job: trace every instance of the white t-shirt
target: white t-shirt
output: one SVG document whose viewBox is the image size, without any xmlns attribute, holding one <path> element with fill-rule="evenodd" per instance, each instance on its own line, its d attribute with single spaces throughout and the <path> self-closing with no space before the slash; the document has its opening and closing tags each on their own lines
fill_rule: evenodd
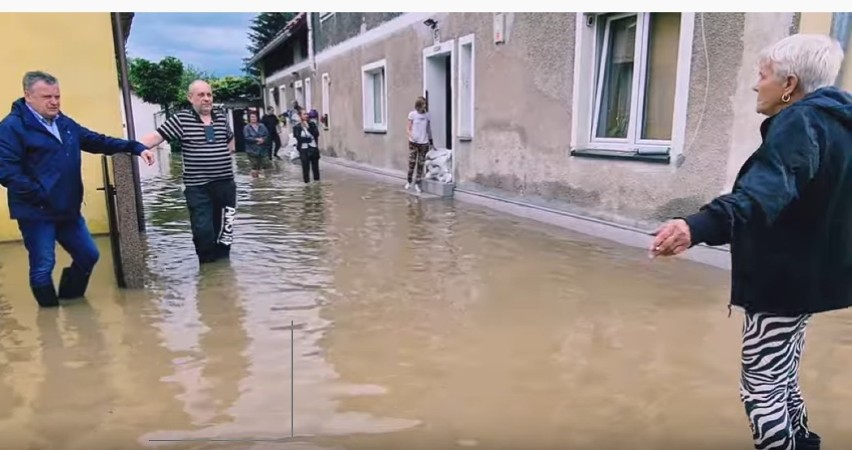
<svg viewBox="0 0 852 450">
<path fill-rule="evenodd" d="M 431 136 L 430 123 L 431 118 L 429 112 L 424 113 L 420 113 L 414 110 L 408 114 L 408 119 L 412 121 L 411 142 L 419 144 L 428 144 Z"/>
</svg>

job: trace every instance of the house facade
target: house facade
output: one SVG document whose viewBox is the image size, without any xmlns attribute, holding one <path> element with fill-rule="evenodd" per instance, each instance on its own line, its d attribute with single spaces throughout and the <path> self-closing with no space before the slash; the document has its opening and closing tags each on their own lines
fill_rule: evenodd
<svg viewBox="0 0 852 450">
<path fill-rule="evenodd" d="M 419 95 L 428 98 L 436 147 L 452 150 L 453 189 L 645 228 L 672 216 L 689 213 L 730 187 L 739 168 L 760 143 L 759 126 L 763 118 L 755 113 L 756 62 L 760 49 L 805 27 L 807 31 L 838 35 L 845 46 L 849 43 L 848 14 L 743 13 L 301 13 L 253 60 L 263 71 L 267 105 L 286 110 L 294 100 L 328 118 L 320 144 L 325 155 L 401 174 L 407 169 L 407 117 Z M 849 84 L 851 68 L 840 77 Z"/>
<path fill-rule="evenodd" d="M 112 13 L 0 13 L 0 38 L 5 43 L 0 49 L 0 58 L 3 62 L 3 69 L 0 73 L 0 108 L 4 109 L 1 117 L 6 115 L 12 102 L 23 96 L 21 83 L 24 73 L 33 70 L 43 70 L 57 77 L 62 88 L 62 107 L 64 112 L 89 128 L 113 136 L 125 136 L 122 109 L 122 93 L 119 85 L 116 64 L 117 57 Z M 84 153 L 82 169 L 85 195 L 83 213 L 93 234 L 109 233 L 109 218 L 103 191 L 97 190 L 104 187 L 103 162 L 100 156 Z M 21 240 L 16 221 L 10 220 L 5 189 L 0 189 L 0 242 Z M 126 42 L 134 13 L 119 13 L 123 29 L 122 39 Z M 134 184 L 131 174 L 113 172 L 126 183 Z M 62 33 L 50 33 L 43 30 L 62 30 Z"/>
</svg>

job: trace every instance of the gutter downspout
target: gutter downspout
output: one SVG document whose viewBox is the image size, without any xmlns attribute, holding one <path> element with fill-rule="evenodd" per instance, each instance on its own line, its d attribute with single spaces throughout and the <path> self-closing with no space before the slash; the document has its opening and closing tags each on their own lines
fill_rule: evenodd
<svg viewBox="0 0 852 450">
<path fill-rule="evenodd" d="M 127 154 L 118 154 L 111 157 L 102 156 L 102 166 L 107 206 L 114 269 L 117 283 L 120 288 L 140 289 L 144 287 L 144 244 L 141 238 L 141 233 L 144 228 L 144 217 L 142 213 L 141 186 L 139 177 L 137 157 Z M 114 49 L 119 59 L 119 71 L 128 138 L 135 139 L 135 133 L 125 48 L 125 39 L 120 13 L 111 13 Z M 112 159 L 113 178 L 111 181 L 107 163 L 108 159 Z"/>
<path fill-rule="evenodd" d="M 307 16 L 306 20 L 307 24 L 308 40 L 308 53 L 309 55 L 312 73 L 315 75 L 317 70 L 315 54 L 314 49 L 314 38 L 312 22 L 313 22 L 314 13 L 306 12 Z"/>
<path fill-rule="evenodd" d="M 119 13 L 112 13 L 113 21 L 117 36 L 115 40 L 116 48 L 118 53 L 120 77 L 122 86 L 122 94 L 127 124 L 128 139 L 132 140 L 136 139 L 132 105 L 131 90 L 129 80 L 129 75 L 124 38 L 124 31 L 121 22 Z M 132 157 L 131 162 L 135 195 L 137 223 L 138 229 L 143 234 L 146 228 L 145 223 L 143 205 L 143 201 L 141 191 L 141 183 L 138 158 Z"/>
<path fill-rule="evenodd" d="M 848 49 L 850 38 L 850 32 L 852 32 L 852 27 L 850 27 L 852 20 L 852 13 L 846 12 L 842 13 L 832 13 L 832 21 L 830 34 L 832 38 L 838 40 L 845 54 L 848 54 Z M 841 87 L 844 77 L 844 67 L 842 66 L 834 86 Z"/>
</svg>

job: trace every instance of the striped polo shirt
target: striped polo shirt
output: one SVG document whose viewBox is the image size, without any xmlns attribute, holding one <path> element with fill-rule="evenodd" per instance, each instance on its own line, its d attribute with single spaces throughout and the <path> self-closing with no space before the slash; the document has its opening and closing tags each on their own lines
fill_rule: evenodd
<svg viewBox="0 0 852 450">
<path fill-rule="evenodd" d="M 200 117 L 194 109 L 188 109 L 177 112 L 173 115 L 156 130 L 166 141 L 180 141 L 182 149 L 183 173 L 183 182 L 185 186 L 193 186 L 202 185 L 217 180 L 234 178 L 233 157 L 228 147 L 228 143 L 234 136 L 228 125 L 225 113 L 221 111 L 213 110 L 211 114 L 212 118 L 212 140 L 208 140 L 208 126 L 203 123 Z"/>
</svg>

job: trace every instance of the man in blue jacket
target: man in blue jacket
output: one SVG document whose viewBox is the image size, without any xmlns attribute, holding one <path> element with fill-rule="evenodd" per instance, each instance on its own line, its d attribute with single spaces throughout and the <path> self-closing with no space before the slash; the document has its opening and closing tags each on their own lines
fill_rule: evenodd
<svg viewBox="0 0 852 450">
<path fill-rule="evenodd" d="M 91 131 L 61 113 L 59 84 L 56 78 L 46 72 L 27 72 L 23 79 L 24 97 L 13 102 L 9 115 L 0 122 L 0 184 L 6 187 L 11 218 L 17 220 L 29 258 L 29 280 L 32 291 L 40 307 L 58 307 L 58 298 L 76 298 L 84 295 L 92 271 L 99 257 L 99 252 L 81 213 L 83 190 L 81 171 L 81 150 L 98 154 L 130 153 L 142 157 L 149 166 L 154 163 L 154 154 L 139 142 L 113 138 Z M 52 274 L 55 264 L 55 245 L 57 241 L 72 257 L 72 264 L 62 271 L 58 293 L 54 287 Z"/>
</svg>

